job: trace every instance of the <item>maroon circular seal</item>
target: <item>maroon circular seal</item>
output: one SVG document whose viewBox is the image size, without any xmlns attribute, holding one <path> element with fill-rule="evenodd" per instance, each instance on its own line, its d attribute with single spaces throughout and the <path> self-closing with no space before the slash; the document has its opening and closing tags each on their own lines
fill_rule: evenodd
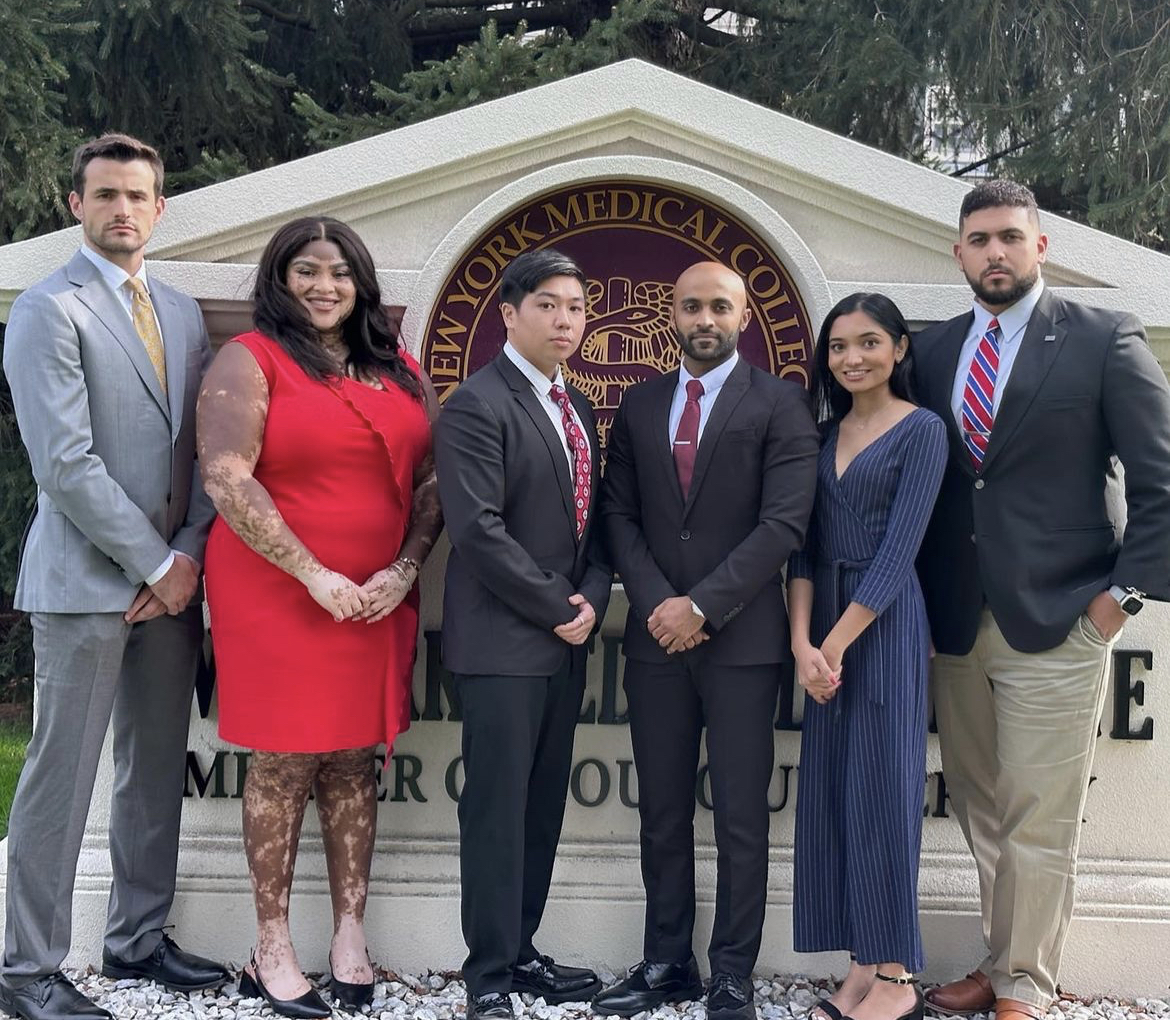
<svg viewBox="0 0 1170 1020">
<path fill-rule="evenodd" d="M 566 376 L 588 396 L 597 411 L 603 441 L 625 388 L 678 366 L 679 352 L 671 324 L 672 283 L 690 264 L 707 259 L 722 262 L 744 278 L 753 319 L 740 336 L 738 350 L 749 362 L 772 373 L 807 384 L 813 334 L 803 300 L 784 264 L 761 238 L 730 211 L 678 188 L 640 181 L 609 179 L 574 185 L 534 197 L 484 230 L 450 273 L 432 309 L 422 344 L 422 363 L 443 401 L 461 381 L 495 357 L 506 340 L 497 291 L 505 265 L 525 251 L 554 247 L 575 259 L 586 272 L 587 321 L 581 346 L 568 363 Z"/>
</svg>

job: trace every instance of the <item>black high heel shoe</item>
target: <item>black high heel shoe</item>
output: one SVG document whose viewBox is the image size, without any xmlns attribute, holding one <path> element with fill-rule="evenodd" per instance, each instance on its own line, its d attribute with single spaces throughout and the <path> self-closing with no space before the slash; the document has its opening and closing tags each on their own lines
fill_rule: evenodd
<svg viewBox="0 0 1170 1020">
<path fill-rule="evenodd" d="M 924 998 L 913 975 L 907 973 L 897 976 L 888 976 L 879 972 L 875 975 L 878 980 L 901 985 L 914 985 L 915 999 L 915 1004 L 912 1009 L 893 1020 L 924 1020 Z M 854 1020 L 847 1016 L 843 1020 Z"/>
<path fill-rule="evenodd" d="M 277 1014 L 297 1020 L 322 1020 L 331 1016 L 332 1010 L 325 1002 L 317 991 L 312 987 L 305 993 L 295 999 L 283 1000 L 274 998 L 264 985 L 253 953 L 251 958 L 252 974 L 242 970 L 239 982 L 239 992 L 243 998 L 263 998 Z"/>
<path fill-rule="evenodd" d="M 366 1005 L 372 1002 L 373 998 L 375 981 L 371 979 L 370 983 L 354 983 L 341 981 L 334 976 L 332 962 L 330 953 L 330 973 L 328 985 L 331 994 L 336 1003 L 345 1010 L 351 1012 L 358 1012 Z M 373 971 L 373 965 L 367 949 L 367 958 Z"/>
</svg>

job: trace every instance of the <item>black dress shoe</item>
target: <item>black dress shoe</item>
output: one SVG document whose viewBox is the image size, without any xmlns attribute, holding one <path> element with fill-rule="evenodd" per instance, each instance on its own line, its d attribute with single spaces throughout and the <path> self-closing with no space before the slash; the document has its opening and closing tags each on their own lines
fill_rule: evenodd
<svg viewBox="0 0 1170 1020">
<path fill-rule="evenodd" d="M 350 1012 L 358 1012 L 366 1005 L 372 1002 L 375 982 L 361 983 L 344 982 L 334 976 L 332 963 L 330 954 L 330 973 L 328 985 L 332 997 L 337 1005 Z"/>
<path fill-rule="evenodd" d="M 466 1020 L 514 1020 L 514 1013 L 509 995 L 497 992 L 480 995 L 468 995 L 467 999 Z"/>
<path fill-rule="evenodd" d="M 149 957 L 138 961 L 123 960 L 104 950 L 101 974 L 106 977 L 116 979 L 150 979 L 174 991 L 192 991 L 215 987 L 228 981 L 231 975 L 226 968 L 213 961 L 182 950 L 166 933 Z"/>
<path fill-rule="evenodd" d="M 112 1014 L 86 997 L 59 971 L 34 980 L 18 988 L 13 988 L 4 982 L 0 982 L 0 1008 L 12 1016 L 30 1020 L 113 1020 Z"/>
<path fill-rule="evenodd" d="M 599 1014 L 629 1017 L 647 1010 L 653 1010 L 665 1004 L 696 1000 L 702 997 L 703 987 L 694 957 L 682 964 L 657 963 L 650 961 L 643 961 L 634 967 L 626 978 L 595 996 L 591 1004 L 593 1010 Z"/>
<path fill-rule="evenodd" d="M 276 1014 L 298 1020 L 322 1020 L 332 1015 L 332 1010 L 314 988 L 310 987 L 308 991 L 294 999 L 283 1000 L 273 997 L 262 982 L 254 954 L 251 961 L 253 975 L 242 970 L 239 982 L 239 992 L 242 998 L 264 998 Z"/>
<path fill-rule="evenodd" d="M 712 975 L 707 994 L 707 1020 L 756 1020 L 757 1014 L 755 1009 L 752 983 L 750 977 L 743 977 L 726 973 Z"/>
<path fill-rule="evenodd" d="M 550 1005 L 568 1002 L 587 1002 L 603 987 L 595 972 L 589 969 L 558 964 L 544 954 L 526 963 L 517 965 L 513 971 L 512 991 L 530 993 L 542 998 Z"/>
</svg>

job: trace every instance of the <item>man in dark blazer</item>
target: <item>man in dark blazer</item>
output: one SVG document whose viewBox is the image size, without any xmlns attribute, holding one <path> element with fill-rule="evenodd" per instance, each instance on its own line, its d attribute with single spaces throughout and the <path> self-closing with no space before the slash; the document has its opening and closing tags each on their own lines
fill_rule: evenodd
<svg viewBox="0 0 1170 1020">
<path fill-rule="evenodd" d="M 601 986 L 592 970 L 561 965 L 538 953 L 532 942 L 545 906 L 563 818 L 575 730 L 584 691 L 585 642 L 604 615 L 613 576 L 600 554 L 594 516 L 600 461 L 594 413 L 584 395 L 564 382 L 561 367 L 581 343 L 585 322 L 584 273 L 572 260 L 551 249 L 520 255 L 503 272 L 499 297 L 508 338 L 502 353 L 463 383 L 446 403 L 435 429 L 435 458 L 442 505 L 452 548 L 446 574 L 442 644 L 444 665 L 453 672 L 462 707 L 464 784 L 459 804 L 463 931 L 470 952 L 462 969 L 468 992 L 468 1020 L 511 1018 L 510 991 L 527 991 L 553 1002 L 585 1001 Z"/>
<path fill-rule="evenodd" d="M 942 488 L 920 555 L 919 570 L 937 655 L 933 662 L 933 689 L 947 791 L 977 864 L 987 956 L 969 976 L 934 990 L 928 997 L 936 1012 L 959 1015 L 996 1009 L 998 1020 L 1041 1018 L 1056 996 L 1058 971 L 1073 904 L 1077 846 L 1112 647 L 1128 614 L 1138 613 L 1146 596 L 1165 600 L 1170 573 L 1170 389 L 1135 317 L 1062 299 L 1045 288 L 1039 272 L 1048 248 L 1031 191 L 1011 182 L 993 181 L 976 186 L 963 200 L 954 254 L 975 295 L 973 311 L 925 330 L 915 341 L 917 395 L 948 424 L 951 452 Z"/>
<path fill-rule="evenodd" d="M 698 263 L 684 272 L 674 286 L 673 323 L 683 355 L 681 368 L 627 391 L 611 429 L 602 509 L 611 555 L 631 604 L 624 637 L 625 687 L 638 782 L 643 877 L 647 898 L 643 959 L 626 978 L 594 999 L 596 1012 L 626 1016 L 704 994 L 691 948 L 695 909 L 693 816 L 700 737 L 705 724 L 718 856 L 715 920 L 709 950 L 708 1016 L 713 1020 L 754 1017 L 751 976 L 760 945 L 767 887 L 769 814 L 766 794 L 772 775 L 775 712 L 782 663 L 791 660 L 781 572 L 791 553 L 802 545 L 814 495 L 818 440 L 805 390 L 749 365 L 736 354 L 738 334 L 751 320 L 742 279 L 719 263 Z"/>
<path fill-rule="evenodd" d="M 162 164 L 155 150 L 126 135 L 107 135 L 81 146 L 75 154 L 70 208 L 84 230 L 82 248 L 69 263 L 21 295 L 13 305 L 5 339 L 4 364 L 22 437 L 38 487 L 37 507 L 22 555 L 15 605 L 31 614 L 36 665 L 36 722 L 9 819 L 5 950 L 0 971 L 0 1009 L 29 1020 L 110 1017 L 69 983 L 59 969 L 70 948 L 70 919 L 75 873 L 103 742 L 112 718 L 115 777 L 108 834 L 113 877 L 102 969 L 111 978 L 147 978 L 187 991 L 225 982 L 225 968 L 180 950 L 164 930 L 174 893 L 189 714 L 203 629 L 198 575 L 214 510 L 202 489 L 195 460 L 195 401 L 211 351 L 197 303 L 147 274 L 143 252 L 164 206 Z"/>
</svg>

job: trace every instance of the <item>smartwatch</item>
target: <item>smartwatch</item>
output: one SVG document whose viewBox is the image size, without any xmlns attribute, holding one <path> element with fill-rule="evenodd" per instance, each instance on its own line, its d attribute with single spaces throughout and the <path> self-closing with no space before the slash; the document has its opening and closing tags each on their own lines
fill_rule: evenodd
<svg viewBox="0 0 1170 1020">
<path fill-rule="evenodd" d="M 1130 616 L 1136 615 L 1142 608 L 1144 604 L 1145 593 L 1131 587 L 1122 587 L 1118 585 L 1114 585 L 1109 588 L 1109 593 L 1118 603 L 1121 609 Z"/>
</svg>

